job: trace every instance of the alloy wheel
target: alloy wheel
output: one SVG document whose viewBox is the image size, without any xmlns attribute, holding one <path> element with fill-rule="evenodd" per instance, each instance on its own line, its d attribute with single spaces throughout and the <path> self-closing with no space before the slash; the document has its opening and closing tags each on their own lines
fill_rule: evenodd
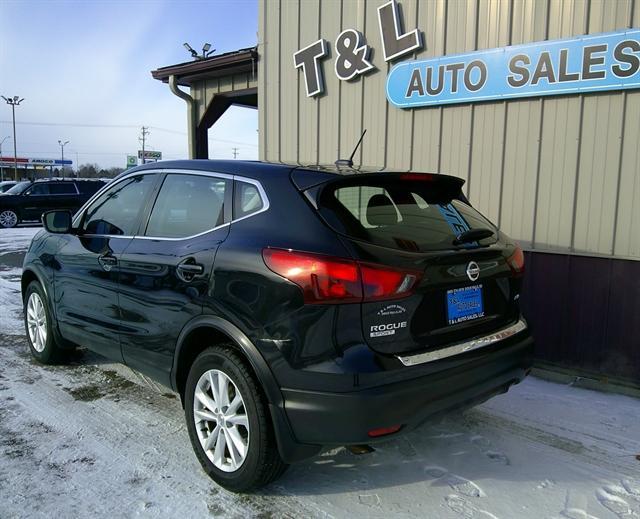
<svg viewBox="0 0 640 519">
<path fill-rule="evenodd" d="M 193 402 L 193 416 L 199 441 L 206 455 L 216 468 L 225 472 L 234 472 L 241 467 L 247 456 L 250 438 L 249 422 L 244 401 L 238 388 L 231 378 L 222 371 L 213 369 L 202 374 L 196 385 Z"/>
<path fill-rule="evenodd" d="M 10 210 L 7 210 L 0 212 L 0 226 L 6 228 L 10 228 L 16 225 L 18 221 L 17 216 L 15 212 Z"/>
<path fill-rule="evenodd" d="M 47 339 L 47 318 L 44 305 L 38 293 L 34 292 L 29 297 L 26 310 L 27 314 L 27 326 L 30 340 L 32 345 L 36 352 L 42 353 L 45 347 Z"/>
</svg>

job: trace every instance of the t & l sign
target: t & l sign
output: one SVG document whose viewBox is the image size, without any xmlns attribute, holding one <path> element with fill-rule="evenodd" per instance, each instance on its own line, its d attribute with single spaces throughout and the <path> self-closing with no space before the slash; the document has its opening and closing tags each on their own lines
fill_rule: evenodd
<svg viewBox="0 0 640 519">
<path fill-rule="evenodd" d="M 526 97 L 640 88 L 640 29 L 630 29 L 553 41 L 546 41 L 407 62 L 396 64 L 387 76 L 386 91 L 388 101 L 395 106 L 405 108 Z M 405 33 L 397 1 L 392 0 L 378 7 L 378 24 L 385 63 L 393 61 L 423 48 L 422 33 L 417 29 Z M 334 72 L 340 80 L 349 81 L 377 68 L 369 59 L 370 49 L 363 34 L 353 29 L 346 29 L 339 34 L 334 43 Z M 320 95 L 324 90 L 321 62 L 328 57 L 328 42 L 323 38 L 294 53 L 294 65 L 304 74 L 307 97 Z"/>
</svg>

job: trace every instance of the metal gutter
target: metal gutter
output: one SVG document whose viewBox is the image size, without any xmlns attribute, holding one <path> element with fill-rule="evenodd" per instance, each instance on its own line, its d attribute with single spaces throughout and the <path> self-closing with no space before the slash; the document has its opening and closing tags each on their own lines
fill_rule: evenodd
<svg viewBox="0 0 640 519">
<path fill-rule="evenodd" d="M 195 102 L 192 96 L 183 91 L 178 88 L 177 79 L 176 75 L 170 75 L 168 82 L 171 92 L 178 97 L 184 100 L 187 104 L 188 132 L 188 142 L 189 158 L 193 160 L 196 156 L 196 147 L 195 134 L 197 126 L 195 106 Z"/>
</svg>

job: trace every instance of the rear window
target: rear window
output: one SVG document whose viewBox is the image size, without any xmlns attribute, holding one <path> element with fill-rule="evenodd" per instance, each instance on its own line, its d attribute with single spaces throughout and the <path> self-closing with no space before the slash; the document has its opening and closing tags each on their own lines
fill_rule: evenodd
<svg viewBox="0 0 640 519">
<path fill-rule="evenodd" d="M 78 189 L 81 194 L 88 194 L 90 195 L 95 193 L 104 186 L 105 182 L 97 180 L 95 181 L 77 181 L 76 185 Z"/>
<path fill-rule="evenodd" d="M 496 235 L 477 242 L 456 246 L 453 242 L 458 235 L 471 229 L 489 229 L 497 232 L 495 226 L 453 192 L 451 185 L 436 179 L 432 181 L 415 180 L 407 181 L 389 177 L 379 180 L 367 179 L 329 184 L 321 193 L 318 202 L 320 214 L 334 230 L 355 239 L 387 247 L 416 252 L 439 250 L 490 244 L 496 241 Z"/>
</svg>

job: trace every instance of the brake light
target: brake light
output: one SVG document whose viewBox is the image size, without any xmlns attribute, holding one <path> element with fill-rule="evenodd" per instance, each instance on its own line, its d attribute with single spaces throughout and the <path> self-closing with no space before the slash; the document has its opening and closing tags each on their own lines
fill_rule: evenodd
<svg viewBox="0 0 640 519">
<path fill-rule="evenodd" d="M 507 260 L 508 264 L 514 274 L 522 275 L 524 272 L 524 254 L 520 246 L 516 244 L 516 247 L 513 253 Z"/>
<path fill-rule="evenodd" d="M 429 173 L 404 173 L 400 175 L 400 180 L 415 181 L 433 181 L 435 178 L 433 174 Z"/>
<path fill-rule="evenodd" d="M 394 269 L 379 265 L 358 262 L 351 260 L 310 253 L 306 253 L 289 250 L 265 248 L 263 252 L 263 259 L 269 269 L 301 287 L 305 303 L 330 303 L 335 302 L 344 303 L 392 299 L 407 296 L 420 278 L 420 273 Z"/>
</svg>

